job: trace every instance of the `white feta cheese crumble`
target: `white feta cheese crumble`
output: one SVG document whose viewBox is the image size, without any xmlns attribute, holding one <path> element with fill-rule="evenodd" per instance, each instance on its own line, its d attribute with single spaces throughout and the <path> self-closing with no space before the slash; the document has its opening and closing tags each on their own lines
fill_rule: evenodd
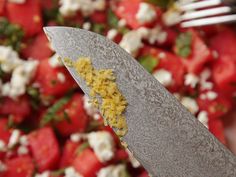
<svg viewBox="0 0 236 177">
<path fill-rule="evenodd" d="M 212 53 L 212 55 L 214 59 L 218 59 L 219 57 L 219 56 L 218 52 L 214 50 Z"/>
<path fill-rule="evenodd" d="M 173 83 L 172 74 L 168 71 L 164 69 L 160 69 L 156 71 L 153 73 L 153 75 L 161 84 L 165 86 L 169 86 Z"/>
<path fill-rule="evenodd" d="M 59 11 L 63 16 L 68 16 L 75 15 L 75 14 L 79 9 L 80 7 L 79 0 L 60 0 L 59 2 L 60 6 Z"/>
<path fill-rule="evenodd" d="M 7 170 L 7 166 L 0 160 L 0 172 L 3 172 Z"/>
<path fill-rule="evenodd" d="M 9 142 L 7 146 L 9 147 L 7 148 L 12 148 L 17 144 L 19 143 L 20 135 L 20 131 L 16 129 L 14 130 L 13 131 L 10 137 Z"/>
<path fill-rule="evenodd" d="M 214 86 L 212 82 L 208 81 L 207 81 L 211 76 L 211 71 L 209 69 L 205 69 L 200 75 L 200 89 L 203 90 L 211 90 L 213 87 Z"/>
<path fill-rule="evenodd" d="M 73 167 L 69 167 L 65 169 L 65 177 L 84 177 L 76 171 Z"/>
<path fill-rule="evenodd" d="M 118 31 L 116 29 L 113 29 L 109 30 L 107 34 L 107 38 L 111 40 L 115 39 L 116 35 L 117 37 Z"/>
<path fill-rule="evenodd" d="M 17 52 L 16 52 L 10 47 L 4 46 L 0 46 L 0 61 L 1 67 L 4 72 L 9 73 L 11 72 L 18 66 L 22 63 L 22 61 L 19 57 Z"/>
<path fill-rule="evenodd" d="M 2 152 L 6 151 L 6 143 L 2 140 L 0 140 L 0 152 Z"/>
<path fill-rule="evenodd" d="M 29 151 L 27 147 L 25 146 L 19 146 L 17 150 L 18 155 L 23 155 L 28 154 Z"/>
<path fill-rule="evenodd" d="M 8 96 L 14 99 L 21 95 L 23 95 L 26 91 L 26 87 L 29 83 L 34 75 L 37 67 L 38 65 L 38 61 L 32 60 L 28 61 L 24 61 L 21 65 L 18 66 L 13 70 L 10 82 L 7 82 L 7 83 L 3 85 L 2 95 L 4 96 Z"/>
<path fill-rule="evenodd" d="M 66 81 L 66 77 L 65 77 L 64 73 L 60 72 L 58 73 L 57 74 L 57 79 L 62 83 L 64 83 Z"/>
<path fill-rule="evenodd" d="M 100 162 L 106 162 L 110 160 L 114 157 L 114 142 L 113 138 L 110 133 L 103 131 L 99 131 L 101 132 L 93 132 L 89 134 L 88 135 L 88 142 L 98 158 Z"/>
<path fill-rule="evenodd" d="M 167 37 L 167 32 L 163 31 L 161 27 L 159 26 L 157 26 L 152 29 L 150 29 L 148 37 L 148 40 L 150 44 L 155 44 L 155 42 L 162 43 L 164 43 L 166 41 Z"/>
<path fill-rule="evenodd" d="M 209 91 L 205 93 L 206 97 L 206 99 L 211 100 L 213 100 L 217 98 L 218 96 L 219 95 L 215 92 L 213 91 Z"/>
<path fill-rule="evenodd" d="M 164 52 L 162 52 L 158 54 L 158 57 L 161 59 L 165 59 L 166 57 L 166 53 Z"/>
<path fill-rule="evenodd" d="M 193 99 L 189 97 L 184 97 L 181 99 L 181 103 L 193 114 L 196 114 L 199 110 L 199 108 L 197 102 Z"/>
<path fill-rule="evenodd" d="M 200 75 L 200 79 L 201 81 L 205 81 L 209 79 L 211 75 L 211 73 L 210 69 L 204 69 L 201 73 Z"/>
<path fill-rule="evenodd" d="M 101 115 L 97 113 L 93 115 L 94 120 L 99 120 L 101 117 Z"/>
<path fill-rule="evenodd" d="M 126 150 L 129 156 L 129 161 L 130 159 L 131 165 L 135 168 L 137 168 L 141 166 L 141 164 L 139 162 L 127 148 Z"/>
<path fill-rule="evenodd" d="M 9 2 L 19 4 L 23 4 L 27 1 L 25 0 L 8 0 Z"/>
<path fill-rule="evenodd" d="M 87 22 L 83 23 L 83 24 L 82 28 L 86 30 L 90 30 L 92 25 L 91 24 L 90 22 Z"/>
<path fill-rule="evenodd" d="M 76 143 L 82 141 L 80 140 L 84 140 L 87 139 L 87 135 L 85 134 L 79 133 L 75 133 L 70 135 L 70 139 L 71 141 Z"/>
<path fill-rule="evenodd" d="M 131 31 L 127 33 L 123 36 L 123 37 L 119 45 L 129 53 L 133 56 L 136 57 L 137 54 L 140 48 L 143 47 L 142 39 L 142 35 L 137 31 Z"/>
<path fill-rule="evenodd" d="M 48 171 L 46 171 L 40 174 L 36 174 L 35 177 L 50 177 L 50 172 Z"/>
<path fill-rule="evenodd" d="M 60 13 L 64 16 L 70 16 L 75 15 L 77 11 L 81 11 L 81 12 L 84 16 L 88 16 L 92 14 L 93 12 L 97 10 L 100 11 L 104 10 L 106 6 L 106 1 L 104 0 L 60 0 L 59 3 L 60 3 L 60 7 L 59 9 Z"/>
<path fill-rule="evenodd" d="M 58 54 L 54 54 L 50 59 L 49 57 L 49 65 L 53 68 L 55 68 L 63 66 L 63 64 L 60 60 L 59 58 L 60 58 Z"/>
<path fill-rule="evenodd" d="M 142 24 L 148 23 L 151 22 L 156 19 L 157 14 L 156 13 L 155 9 L 153 9 L 151 5 L 147 3 L 143 2 L 141 2 L 139 6 L 138 12 L 137 12 L 136 16 L 135 16 L 139 23 Z"/>
<path fill-rule="evenodd" d="M 89 97 L 85 95 L 83 97 L 83 106 L 86 112 L 89 116 L 94 117 L 95 114 L 98 114 L 98 110 L 94 107 L 93 106 L 91 102 L 90 101 Z"/>
<path fill-rule="evenodd" d="M 195 75 L 191 73 L 189 73 L 185 75 L 185 79 L 184 84 L 185 86 L 189 86 L 193 88 L 195 88 L 197 85 L 199 81 L 199 78 Z"/>
<path fill-rule="evenodd" d="M 24 146 L 27 146 L 29 144 L 28 139 L 26 135 L 22 135 L 19 140 L 20 144 Z"/>
<path fill-rule="evenodd" d="M 212 91 L 207 91 L 209 92 L 203 93 L 201 94 L 200 97 L 202 100 L 207 100 L 205 99 L 210 100 L 215 100 L 218 96 L 218 94 L 216 92 Z"/>
<path fill-rule="evenodd" d="M 127 23 L 125 19 L 120 19 L 118 22 L 118 27 L 125 27 Z"/>
<path fill-rule="evenodd" d="M 167 13 L 166 11 L 162 17 L 163 21 L 166 26 L 172 26 L 178 24 L 181 20 L 181 11 L 180 11 L 176 9 L 171 9 L 167 11 Z"/>
<path fill-rule="evenodd" d="M 117 165 L 111 165 L 103 168 L 98 172 L 97 177 L 127 177 L 127 173 L 125 165 L 121 164 Z"/>
<path fill-rule="evenodd" d="M 208 128 L 208 115 L 206 111 L 201 111 L 201 113 L 200 111 L 197 117 L 197 118 L 204 126 Z"/>
<path fill-rule="evenodd" d="M 213 85 L 214 86 L 212 82 L 210 82 L 204 81 L 206 82 L 201 82 L 201 90 L 209 90 L 213 89 Z"/>
</svg>

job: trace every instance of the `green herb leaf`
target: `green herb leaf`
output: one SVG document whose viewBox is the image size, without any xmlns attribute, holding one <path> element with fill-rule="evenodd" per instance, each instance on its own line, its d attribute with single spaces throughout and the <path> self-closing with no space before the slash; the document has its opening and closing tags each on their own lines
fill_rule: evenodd
<svg viewBox="0 0 236 177">
<path fill-rule="evenodd" d="M 92 31 L 96 33 L 103 34 L 104 31 L 106 27 L 105 28 L 105 24 L 99 23 L 95 23 L 94 25 L 93 23 Z"/>
<path fill-rule="evenodd" d="M 63 169 L 59 169 L 55 171 L 52 171 L 51 174 L 53 177 L 55 177 L 63 175 L 65 173 L 65 169 L 67 168 L 61 168 Z"/>
<path fill-rule="evenodd" d="M 37 110 L 39 106 L 41 101 L 40 100 L 40 93 L 38 88 L 30 87 L 28 87 L 27 90 L 27 94 L 29 95 L 30 99 L 31 107 L 32 105 L 33 109 Z"/>
<path fill-rule="evenodd" d="M 108 11 L 108 16 L 107 21 L 109 26 L 113 28 L 117 28 L 118 27 L 118 23 L 119 19 L 118 18 L 113 12 L 110 8 Z"/>
<path fill-rule="evenodd" d="M 148 55 L 141 57 L 139 60 L 140 63 L 148 72 L 152 73 L 154 69 L 158 64 L 158 62 L 157 58 L 154 57 L 150 55 Z"/>
<path fill-rule="evenodd" d="M 192 37 L 191 33 L 187 32 L 186 33 L 182 33 L 177 37 L 176 42 L 176 52 L 179 56 L 187 58 L 185 57 L 188 57 L 191 53 Z"/>
<path fill-rule="evenodd" d="M 7 45 L 11 46 L 14 50 L 19 51 L 21 48 L 21 43 L 24 36 L 24 32 L 21 27 L 15 24 L 11 24 L 8 20 L 4 18 L 0 18 L 0 45 Z"/>
<path fill-rule="evenodd" d="M 89 148 L 89 143 L 87 142 L 85 142 L 79 146 L 76 151 L 76 154 L 79 155 L 86 149 Z"/>
<path fill-rule="evenodd" d="M 174 1 L 175 0 L 146 0 L 146 2 L 153 4 L 162 8 L 166 8 L 170 6 Z"/>
<path fill-rule="evenodd" d="M 67 104 L 70 100 L 72 96 L 73 95 L 69 94 L 65 96 L 59 100 L 53 105 L 49 108 L 48 109 L 46 113 L 43 117 L 40 123 L 41 125 L 42 126 L 43 126 L 48 123 L 54 120 L 55 118 L 56 120 L 56 113 Z"/>
<path fill-rule="evenodd" d="M 2 79 L 5 75 L 5 73 L 2 69 L 1 64 L 0 67 L 0 78 Z"/>
</svg>

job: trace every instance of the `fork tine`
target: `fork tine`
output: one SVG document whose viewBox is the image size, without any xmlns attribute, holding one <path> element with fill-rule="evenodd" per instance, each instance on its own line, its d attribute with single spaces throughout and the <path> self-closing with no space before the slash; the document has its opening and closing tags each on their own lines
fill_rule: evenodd
<svg viewBox="0 0 236 177">
<path fill-rule="evenodd" d="M 183 11 L 196 10 L 194 9 L 204 8 L 212 6 L 214 6 L 218 5 L 222 3 L 222 0 L 205 0 L 203 1 L 192 3 L 187 4 L 180 7 L 179 8 Z"/>
<path fill-rule="evenodd" d="M 181 23 L 181 27 L 185 28 L 188 27 L 204 26 L 209 25 L 224 23 L 228 23 L 231 22 L 236 21 L 236 14 L 232 15 L 228 15 L 215 17 L 205 18 L 189 21 Z"/>
<path fill-rule="evenodd" d="M 222 14 L 224 14 L 228 13 L 232 11 L 232 8 L 226 6 L 224 7 L 213 8 L 211 9 L 203 10 L 191 12 L 187 12 L 183 14 L 181 18 L 183 21 L 186 20 L 194 19 L 199 18 L 210 16 Z"/>
</svg>

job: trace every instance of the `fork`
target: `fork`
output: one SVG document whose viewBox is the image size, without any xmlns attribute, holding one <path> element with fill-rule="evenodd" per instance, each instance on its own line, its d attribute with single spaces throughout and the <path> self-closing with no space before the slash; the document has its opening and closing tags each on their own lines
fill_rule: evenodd
<svg viewBox="0 0 236 177">
<path fill-rule="evenodd" d="M 195 2 L 191 2 L 183 5 L 179 7 L 179 8 L 183 13 L 181 17 L 181 27 L 193 27 L 210 25 L 223 23 L 227 23 L 236 22 L 236 0 L 202 0 L 204 1 Z"/>
</svg>

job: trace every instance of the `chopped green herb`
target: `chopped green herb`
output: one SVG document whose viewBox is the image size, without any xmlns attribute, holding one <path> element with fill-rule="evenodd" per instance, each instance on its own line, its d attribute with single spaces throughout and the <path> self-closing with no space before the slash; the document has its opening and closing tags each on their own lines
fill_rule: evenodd
<svg viewBox="0 0 236 177">
<path fill-rule="evenodd" d="M 107 22 L 108 20 L 108 25 L 113 28 L 117 28 L 118 27 L 118 23 L 119 19 L 117 17 L 110 8 L 108 11 L 108 15 Z"/>
<path fill-rule="evenodd" d="M 157 58 L 154 57 L 150 55 L 148 55 L 141 57 L 139 60 L 140 63 L 148 72 L 152 73 L 154 69 L 158 64 L 158 62 Z"/>
<path fill-rule="evenodd" d="M 38 108 L 40 104 L 40 93 L 38 88 L 30 87 L 28 87 L 27 90 L 27 94 L 29 95 L 30 99 L 31 107 L 32 105 L 33 109 L 36 109 L 34 110 L 38 109 Z"/>
<path fill-rule="evenodd" d="M 131 30 L 126 27 L 121 27 L 123 28 L 119 28 L 118 31 L 123 35 L 124 35 L 130 31 Z"/>
<path fill-rule="evenodd" d="M 187 57 L 191 54 L 192 50 L 191 52 L 192 37 L 191 33 L 187 32 L 186 33 L 182 33 L 177 37 L 176 42 L 176 52 L 179 56 L 187 58 L 185 57 Z"/>
<path fill-rule="evenodd" d="M 0 18 L 0 45 L 2 45 L 11 46 L 14 50 L 19 51 L 20 51 L 21 47 L 21 43 L 24 36 L 24 32 L 21 27 L 15 24 L 11 24 L 8 20 L 4 18 Z"/>
<path fill-rule="evenodd" d="M 58 83 L 57 82 L 56 80 L 51 80 L 51 85 L 54 86 Z"/>
<path fill-rule="evenodd" d="M 63 175 L 65 172 L 65 168 L 61 168 L 63 169 L 59 169 L 55 171 L 52 171 L 50 174 L 50 176 L 51 176 L 55 177 Z"/>
<path fill-rule="evenodd" d="M 102 34 L 104 32 L 105 28 L 105 24 L 99 23 L 95 23 L 94 25 L 93 23 L 92 31 L 97 33 Z"/>
<path fill-rule="evenodd" d="M 2 69 L 1 64 L 0 67 L 0 78 L 2 79 L 5 75 L 5 73 Z"/>
<path fill-rule="evenodd" d="M 167 8 L 175 1 L 173 0 L 146 0 L 146 2 L 153 4 L 162 8 Z"/>
<path fill-rule="evenodd" d="M 57 112 L 70 101 L 72 95 L 70 94 L 69 94 L 65 96 L 59 100 L 53 105 L 49 108 L 48 109 L 46 113 L 43 117 L 40 123 L 41 125 L 42 126 L 43 126 L 48 123 L 55 120 L 57 116 L 56 115 Z"/>
<path fill-rule="evenodd" d="M 103 123 L 99 121 L 95 120 L 93 121 L 91 121 L 88 126 L 87 131 L 88 132 L 90 132 L 96 130 L 103 125 Z"/>
<path fill-rule="evenodd" d="M 76 154 L 79 155 L 86 149 L 89 148 L 89 143 L 87 142 L 85 142 L 79 146 L 76 151 Z"/>
<path fill-rule="evenodd" d="M 16 126 L 12 115 L 11 114 L 8 118 L 7 126 L 10 130 L 10 128 L 14 128 Z"/>
</svg>

